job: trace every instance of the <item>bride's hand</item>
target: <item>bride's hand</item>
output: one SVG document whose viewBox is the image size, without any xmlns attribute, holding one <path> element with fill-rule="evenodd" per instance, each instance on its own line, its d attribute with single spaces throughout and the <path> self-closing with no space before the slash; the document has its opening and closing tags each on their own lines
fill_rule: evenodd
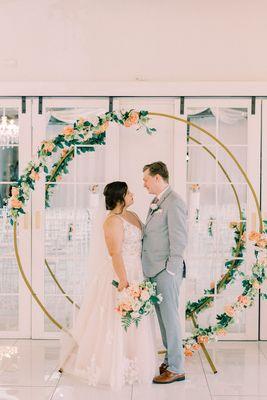
<svg viewBox="0 0 267 400">
<path fill-rule="evenodd" d="M 127 280 L 121 280 L 123 281 L 119 281 L 118 290 L 119 291 L 121 291 L 129 286 L 129 284 Z"/>
</svg>

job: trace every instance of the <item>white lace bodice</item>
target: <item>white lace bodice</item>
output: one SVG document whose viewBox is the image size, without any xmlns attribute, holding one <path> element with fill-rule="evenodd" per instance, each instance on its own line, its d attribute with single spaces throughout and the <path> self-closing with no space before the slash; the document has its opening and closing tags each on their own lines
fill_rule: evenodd
<svg viewBox="0 0 267 400">
<path fill-rule="evenodd" d="M 120 217 L 123 223 L 124 229 L 124 237 L 123 241 L 122 250 L 123 256 L 128 256 L 141 257 L 141 252 L 142 244 L 141 240 L 142 236 L 141 231 L 139 228 L 125 220 L 124 218 Z"/>
<path fill-rule="evenodd" d="M 141 261 L 142 239 L 142 234 L 141 229 L 124 219 L 125 218 L 119 217 L 122 221 L 124 230 L 124 237 L 122 247 L 122 254 L 127 275 L 128 280 L 129 282 L 134 281 L 143 281 L 143 275 Z"/>
</svg>

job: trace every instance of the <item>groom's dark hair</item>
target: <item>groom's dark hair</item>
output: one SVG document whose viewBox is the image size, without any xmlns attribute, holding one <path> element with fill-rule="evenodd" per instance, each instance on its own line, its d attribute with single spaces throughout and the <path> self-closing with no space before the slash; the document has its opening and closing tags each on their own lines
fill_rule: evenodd
<svg viewBox="0 0 267 400">
<path fill-rule="evenodd" d="M 157 161 L 159 162 L 154 162 L 150 164 L 145 165 L 143 168 L 143 172 L 146 172 L 144 171 L 149 170 L 149 174 L 152 176 L 159 175 L 167 182 L 169 182 L 169 173 L 166 164 L 161 161 Z"/>
</svg>

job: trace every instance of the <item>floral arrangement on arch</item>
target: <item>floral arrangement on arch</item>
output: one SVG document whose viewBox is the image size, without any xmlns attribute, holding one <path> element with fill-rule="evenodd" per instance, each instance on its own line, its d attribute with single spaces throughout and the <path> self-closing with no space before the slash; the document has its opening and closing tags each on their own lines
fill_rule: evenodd
<svg viewBox="0 0 267 400">
<path fill-rule="evenodd" d="M 42 142 L 35 160 L 29 162 L 23 173 L 20 177 L 17 184 L 12 187 L 11 196 L 8 203 L 10 221 L 12 225 L 21 214 L 25 214 L 25 206 L 30 196 L 30 191 L 34 190 L 35 184 L 40 178 L 40 174 L 43 170 L 46 175 L 46 182 L 50 182 L 46 191 L 46 206 L 49 206 L 49 198 L 51 193 L 51 189 L 55 186 L 53 183 L 61 180 L 63 174 L 68 174 L 68 163 L 74 158 L 74 147 L 76 147 L 77 154 L 84 153 L 90 151 L 95 151 L 94 145 L 105 144 L 105 135 L 110 123 L 114 122 L 127 128 L 135 125 L 138 131 L 143 127 L 147 134 L 152 134 L 157 130 L 148 126 L 149 119 L 148 112 L 143 110 L 139 111 L 133 110 L 128 111 L 117 111 L 107 112 L 99 116 L 96 116 L 90 121 L 81 118 L 75 122 L 73 126 L 65 126 L 62 132 L 52 140 L 46 140 Z M 47 160 L 51 155 L 61 149 L 61 157 L 59 169 L 57 162 L 52 166 L 56 169 L 56 173 L 50 174 L 47 167 Z M 79 145 L 88 145 L 84 147 L 77 147 Z"/>
</svg>

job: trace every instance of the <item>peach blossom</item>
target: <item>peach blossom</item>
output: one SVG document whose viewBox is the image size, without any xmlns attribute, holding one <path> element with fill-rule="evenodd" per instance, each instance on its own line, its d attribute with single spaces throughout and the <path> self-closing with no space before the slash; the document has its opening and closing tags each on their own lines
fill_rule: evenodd
<svg viewBox="0 0 267 400">
<path fill-rule="evenodd" d="M 248 305 L 249 301 L 247 296 L 241 295 L 238 297 L 238 302 L 243 305 Z"/>
<path fill-rule="evenodd" d="M 255 231 L 251 231 L 248 236 L 249 240 L 257 242 L 255 241 L 257 241 L 261 239 L 261 235 L 260 233 Z"/>
<path fill-rule="evenodd" d="M 235 312 L 234 308 L 230 305 L 226 305 L 224 309 L 225 313 L 230 317 L 233 317 L 235 313 Z"/>
<path fill-rule="evenodd" d="M 12 187 L 11 192 L 13 197 L 14 196 L 18 196 L 19 194 L 19 189 L 16 187 Z"/>
<path fill-rule="evenodd" d="M 56 181 L 61 181 L 62 180 L 62 176 L 58 175 L 56 178 Z"/>
<path fill-rule="evenodd" d="M 13 198 L 11 198 L 11 207 L 14 208 L 18 208 L 16 209 L 22 208 L 22 202 L 20 201 L 15 197 Z"/>
<path fill-rule="evenodd" d="M 40 177 L 38 173 L 33 169 L 32 170 L 30 175 L 29 175 L 32 180 L 37 181 L 41 178 Z"/>
<path fill-rule="evenodd" d="M 73 135 L 74 132 L 74 128 L 70 126 L 66 126 L 65 128 L 64 126 L 63 132 L 64 136 L 69 136 Z"/>
</svg>

